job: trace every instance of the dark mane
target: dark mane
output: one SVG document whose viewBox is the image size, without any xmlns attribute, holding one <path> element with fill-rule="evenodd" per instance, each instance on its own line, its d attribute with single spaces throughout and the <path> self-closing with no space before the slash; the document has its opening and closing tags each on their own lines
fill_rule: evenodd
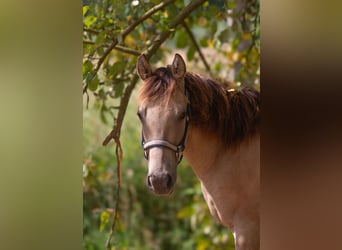
<svg viewBox="0 0 342 250">
<path fill-rule="evenodd" d="M 239 91 L 229 91 L 221 84 L 211 78 L 205 78 L 199 75 L 190 73 L 186 73 L 185 80 L 189 93 L 191 104 L 191 124 L 200 127 L 218 135 L 221 139 L 224 145 L 228 145 L 237 144 L 247 137 L 252 135 L 259 129 L 260 114 L 259 110 L 260 102 L 260 93 L 251 88 L 244 88 Z"/>
<path fill-rule="evenodd" d="M 144 101 L 152 102 L 158 99 L 163 99 L 167 100 L 171 97 L 171 93 L 173 92 L 176 85 L 175 79 L 173 77 L 172 72 L 170 68 L 160 67 L 153 72 L 151 77 L 148 78 L 144 83 L 144 84 L 141 89 L 139 95 L 139 102 L 146 102 Z"/>
<path fill-rule="evenodd" d="M 188 91 L 189 97 L 191 104 L 191 119 L 190 124 L 217 135 L 221 140 L 223 144 L 228 146 L 237 144 L 246 138 L 253 135 L 259 129 L 260 117 L 260 113 L 259 109 L 260 103 L 260 96 L 259 92 L 251 88 L 244 88 L 239 91 L 229 91 L 221 84 L 211 78 L 205 78 L 199 75 L 187 72 L 185 76 L 185 84 Z M 151 77 L 146 80 L 140 92 L 139 99 L 140 102 L 149 101 L 153 101 L 160 98 L 164 98 L 169 99 L 175 88 L 175 80 L 172 75 L 171 69 L 162 67 L 154 71 Z"/>
</svg>

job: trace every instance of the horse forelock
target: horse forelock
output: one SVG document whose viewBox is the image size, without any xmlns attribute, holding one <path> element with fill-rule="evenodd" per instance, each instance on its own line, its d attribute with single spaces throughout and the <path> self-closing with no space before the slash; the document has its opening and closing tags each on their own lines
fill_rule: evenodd
<svg viewBox="0 0 342 250">
<path fill-rule="evenodd" d="M 190 73 L 186 73 L 185 78 L 191 104 L 191 124 L 218 136 L 224 146 L 236 145 L 243 140 L 252 135 L 258 130 L 259 124 L 259 111 L 260 99 L 259 92 L 250 88 L 245 88 L 240 91 L 229 91 L 221 84 L 211 78 L 205 78 L 199 75 Z"/>
<path fill-rule="evenodd" d="M 157 100 L 162 100 L 166 104 L 170 100 L 171 96 L 175 89 L 176 85 L 176 81 L 173 76 L 170 68 L 161 67 L 156 69 L 149 78 L 145 80 L 143 85 L 140 90 L 138 99 L 140 104 L 141 103 L 153 102 Z"/>
</svg>

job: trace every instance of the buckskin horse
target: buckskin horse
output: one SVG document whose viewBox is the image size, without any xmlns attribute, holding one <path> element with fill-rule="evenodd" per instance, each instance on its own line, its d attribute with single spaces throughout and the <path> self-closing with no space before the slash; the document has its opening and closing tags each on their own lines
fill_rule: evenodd
<svg viewBox="0 0 342 250">
<path fill-rule="evenodd" d="M 212 215 L 221 223 L 233 231 L 235 238 L 235 245 L 237 250 L 259 250 L 259 202 L 260 184 L 259 180 L 260 170 L 260 93 L 252 88 L 244 88 L 239 91 L 228 90 L 214 79 L 187 72 L 185 62 L 179 54 L 175 54 L 172 64 L 165 67 L 160 67 L 153 72 L 144 54 L 138 57 L 137 68 L 138 75 L 144 82 L 140 90 L 138 116 L 142 124 L 142 143 L 145 157 L 148 161 L 147 187 L 157 195 L 168 195 L 172 192 L 177 176 L 177 166 L 181 161 L 184 154 L 201 183 L 202 192 Z"/>
</svg>

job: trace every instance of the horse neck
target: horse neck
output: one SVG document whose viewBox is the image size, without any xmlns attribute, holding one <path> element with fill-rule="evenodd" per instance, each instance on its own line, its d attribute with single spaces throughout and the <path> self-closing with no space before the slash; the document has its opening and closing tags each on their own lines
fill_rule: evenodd
<svg viewBox="0 0 342 250">
<path fill-rule="evenodd" d="M 208 178 L 208 173 L 213 166 L 215 166 L 220 159 L 222 154 L 222 146 L 217 136 L 211 134 L 207 131 L 198 127 L 190 126 L 186 143 L 186 148 L 184 152 L 184 155 L 192 167 L 194 171 L 201 181 L 205 181 L 206 178 Z"/>
<path fill-rule="evenodd" d="M 196 127 L 190 126 L 184 155 L 192 167 L 195 173 L 201 181 L 205 184 L 212 181 L 213 177 L 215 180 L 220 173 L 225 174 L 225 179 L 230 178 L 234 179 L 234 182 L 238 181 L 242 175 L 251 172 L 259 176 L 258 167 L 260 159 L 260 147 L 259 134 L 257 133 L 252 137 L 246 139 L 238 145 L 228 148 L 223 145 L 219 137 L 208 132 L 207 130 Z M 241 181 L 245 181 L 242 178 Z"/>
</svg>

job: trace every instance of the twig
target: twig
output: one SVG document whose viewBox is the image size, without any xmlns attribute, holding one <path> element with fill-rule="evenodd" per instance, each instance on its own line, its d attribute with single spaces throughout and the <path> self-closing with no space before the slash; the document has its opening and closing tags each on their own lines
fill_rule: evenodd
<svg viewBox="0 0 342 250">
<path fill-rule="evenodd" d="M 83 31 L 96 34 L 99 34 L 101 32 L 91 29 L 87 28 L 83 28 Z"/>
<path fill-rule="evenodd" d="M 82 92 L 84 93 L 82 94 L 86 94 L 87 98 L 86 108 L 88 109 L 89 101 L 88 86 L 87 84 L 84 84 Z"/>
<path fill-rule="evenodd" d="M 105 146 L 109 143 L 111 139 L 119 138 L 120 137 L 121 129 L 123 121 L 126 111 L 131 94 L 139 79 L 136 73 L 130 83 L 125 90 L 123 98 L 121 99 L 120 106 L 116 123 L 113 129 L 110 133 L 105 139 L 102 144 Z"/>
<path fill-rule="evenodd" d="M 83 44 L 86 44 L 95 45 L 95 43 L 91 41 L 87 40 L 83 40 Z"/>
<path fill-rule="evenodd" d="M 86 96 L 86 109 L 88 109 L 89 105 L 89 94 L 87 90 L 85 90 Z"/>
<path fill-rule="evenodd" d="M 133 49 L 118 45 L 113 49 L 120 51 L 131 55 L 138 56 L 142 53 L 138 51 Z"/>
<path fill-rule="evenodd" d="M 96 75 L 102 64 L 106 58 L 115 47 L 118 43 L 118 41 L 116 38 L 111 45 L 105 50 L 103 54 L 100 58 L 95 69 L 93 74 Z"/>
<path fill-rule="evenodd" d="M 116 144 L 116 148 L 115 153 L 116 151 L 117 165 L 117 183 L 116 198 L 115 203 L 116 201 L 115 212 L 114 210 L 113 220 L 108 237 L 106 243 L 106 249 L 109 250 L 110 250 L 111 246 L 111 243 L 110 243 L 113 233 L 115 229 L 116 221 L 116 219 L 118 215 L 119 204 L 120 198 L 120 189 L 122 181 L 122 167 L 123 153 L 121 145 L 119 138 L 116 138 L 115 140 Z"/>
<path fill-rule="evenodd" d="M 194 35 L 184 20 L 182 23 L 182 24 L 184 28 L 188 34 L 191 40 L 199 54 L 201 59 L 203 62 L 207 70 L 212 77 L 212 73 L 210 67 L 205 58 L 200 48 L 199 44 L 198 44 Z"/>
<path fill-rule="evenodd" d="M 95 45 L 95 42 L 87 40 L 83 40 L 83 44 Z M 99 45 L 96 49 L 101 47 L 108 48 L 108 45 L 106 44 L 101 44 L 103 45 Z"/>
</svg>

